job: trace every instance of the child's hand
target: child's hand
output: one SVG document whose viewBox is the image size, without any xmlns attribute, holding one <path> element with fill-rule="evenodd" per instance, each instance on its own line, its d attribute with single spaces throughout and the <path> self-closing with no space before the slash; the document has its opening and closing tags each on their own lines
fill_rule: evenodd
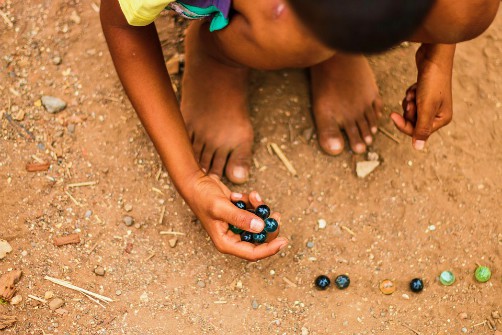
<svg viewBox="0 0 502 335">
<path fill-rule="evenodd" d="M 278 231 L 268 238 L 266 243 L 258 245 L 254 245 L 250 243 L 241 241 L 240 236 L 229 230 L 229 223 L 244 230 L 258 233 L 262 231 L 264 227 L 264 222 L 257 216 L 250 212 L 237 208 L 231 201 L 243 200 L 254 207 L 256 207 L 262 203 L 260 197 L 256 192 L 252 192 L 248 195 L 233 193 L 221 182 L 217 176 L 208 176 L 204 175 L 197 178 L 193 183 L 192 191 L 184 197 L 195 214 L 200 220 L 213 242 L 215 246 L 220 252 L 237 256 L 250 261 L 254 261 L 274 255 L 281 249 L 286 246 L 288 242 L 286 238 L 276 238 Z M 272 213 L 272 216 L 279 222 L 281 216 L 277 213 Z"/>
<path fill-rule="evenodd" d="M 415 149 L 420 150 L 424 149 L 425 143 L 432 133 L 448 124 L 452 118 L 452 91 L 451 87 L 453 58 L 455 46 L 446 46 L 428 45 L 424 44 L 417 50 L 416 59 L 418 74 L 417 83 L 409 87 L 402 104 L 403 110 L 403 115 L 396 113 L 391 113 L 391 118 L 400 131 L 412 137 L 412 142 Z"/>
</svg>

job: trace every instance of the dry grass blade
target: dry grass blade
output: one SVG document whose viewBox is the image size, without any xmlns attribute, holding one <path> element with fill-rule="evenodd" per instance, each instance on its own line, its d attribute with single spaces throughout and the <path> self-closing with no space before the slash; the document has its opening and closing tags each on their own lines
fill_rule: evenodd
<svg viewBox="0 0 502 335">
<path fill-rule="evenodd" d="M 112 299 L 84 289 L 74 285 L 68 282 L 55 278 L 48 276 L 46 276 L 43 278 L 54 283 L 65 287 L 79 292 L 87 294 L 100 300 L 106 302 L 113 302 L 113 300 Z"/>
</svg>

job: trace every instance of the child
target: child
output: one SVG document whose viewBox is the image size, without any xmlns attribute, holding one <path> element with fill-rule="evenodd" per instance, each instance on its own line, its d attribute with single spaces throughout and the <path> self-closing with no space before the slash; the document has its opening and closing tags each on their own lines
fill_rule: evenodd
<svg viewBox="0 0 502 335">
<path fill-rule="evenodd" d="M 377 130 L 377 117 L 381 114 L 382 104 L 372 72 L 365 58 L 357 53 L 381 51 L 404 40 L 423 43 L 416 55 L 418 74 L 417 82 L 409 88 L 403 101 L 403 116 L 394 112 L 391 117 L 398 129 L 411 136 L 414 147 L 421 150 L 430 134 L 448 123 L 452 116 L 451 81 L 455 43 L 473 38 L 485 30 L 496 16 L 499 0 L 469 0 L 465 1 L 437 0 L 314 0 L 153 0 L 102 0 L 101 19 L 103 29 L 116 69 L 131 102 L 153 142 L 175 186 L 201 222 L 219 251 L 250 260 L 271 256 L 287 245 L 287 240 L 280 237 L 258 246 L 240 241 L 240 237 L 228 230 L 228 224 L 257 233 L 263 229 L 263 221 L 253 214 L 236 208 L 231 202 L 242 199 L 255 207 L 262 202 L 256 191 L 246 195 L 230 192 L 218 179 L 224 173 L 234 183 L 244 183 L 248 177 L 253 139 L 253 133 L 247 109 L 246 88 L 249 68 L 276 69 L 287 67 L 310 67 L 313 109 L 320 145 L 327 154 L 337 155 L 345 148 L 340 128 L 346 132 L 351 149 L 357 153 L 364 152 Z M 183 80 L 183 97 L 180 107 L 172 90 L 169 76 L 165 67 L 161 48 L 153 21 L 166 6 L 189 18 L 208 18 L 191 23 L 186 38 L 186 68 Z"/>
</svg>

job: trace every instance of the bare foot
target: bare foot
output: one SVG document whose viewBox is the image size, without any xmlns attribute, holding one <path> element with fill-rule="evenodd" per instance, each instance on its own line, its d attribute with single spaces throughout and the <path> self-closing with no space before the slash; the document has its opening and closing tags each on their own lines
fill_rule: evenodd
<svg viewBox="0 0 502 335">
<path fill-rule="evenodd" d="M 352 150 L 357 153 L 362 153 L 366 151 L 366 145 L 372 144 L 373 136 L 377 131 L 377 118 L 381 115 L 382 105 L 373 73 L 365 57 L 361 55 L 349 55 L 337 53 L 330 59 L 311 68 L 311 80 L 313 103 L 313 112 L 320 145 L 325 152 L 332 155 L 340 154 L 344 148 L 344 140 L 341 129 L 345 130 Z"/>
<path fill-rule="evenodd" d="M 182 86 L 181 110 L 190 136 L 192 140 L 194 152 L 201 166 L 209 173 L 215 174 L 221 177 L 224 173 L 230 181 L 238 184 L 248 181 L 252 151 L 253 132 L 247 108 L 247 82 L 249 69 L 228 65 L 211 56 L 210 51 L 215 49 L 205 32 L 209 28 L 198 22 L 194 22 L 189 28 L 186 40 L 186 63 Z"/>
</svg>

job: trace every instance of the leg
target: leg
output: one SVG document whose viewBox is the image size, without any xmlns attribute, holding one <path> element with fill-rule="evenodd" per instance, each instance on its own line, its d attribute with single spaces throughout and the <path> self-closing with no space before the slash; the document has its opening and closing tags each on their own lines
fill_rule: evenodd
<svg viewBox="0 0 502 335">
<path fill-rule="evenodd" d="M 372 71 L 365 57 L 358 55 L 349 55 L 338 53 L 329 59 L 311 68 L 311 81 L 313 104 L 313 112 L 320 145 L 325 152 L 332 155 L 340 154 L 344 147 L 344 140 L 340 129 L 345 129 L 352 150 L 357 153 L 363 153 L 366 149 L 366 145 L 372 144 L 372 134 L 377 133 L 377 117 L 381 115 L 382 104 Z"/>
</svg>

